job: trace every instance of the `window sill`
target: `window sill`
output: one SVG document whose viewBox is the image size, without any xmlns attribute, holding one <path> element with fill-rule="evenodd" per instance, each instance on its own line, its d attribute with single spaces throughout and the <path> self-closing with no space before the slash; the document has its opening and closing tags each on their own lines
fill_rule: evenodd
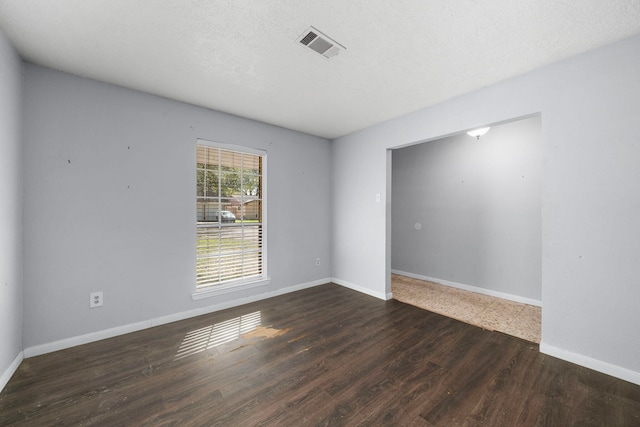
<svg viewBox="0 0 640 427">
<path fill-rule="evenodd" d="M 261 279 L 255 281 L 215 286 L 210 289 L 203 290 L 194 292 L 191 295 L 193 301 L 198 300 L 233 292 L 269 285 L 271 281 L 271 278 L 267 278 Z"/>
</svg>

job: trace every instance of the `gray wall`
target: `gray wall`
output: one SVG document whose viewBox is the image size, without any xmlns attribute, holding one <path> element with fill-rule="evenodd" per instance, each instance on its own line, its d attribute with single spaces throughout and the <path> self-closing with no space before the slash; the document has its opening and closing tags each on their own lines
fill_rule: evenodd
<svg viewBox="0 0 640 427">
<path fill-rule="evenodd" d="M 638 337 L 640 289 L 638 285 L 640 245 L 640 161 L 640 37 L 634 37 L 451 100 L 334 140 L 332 153 L 334 173 L 333 196 L 333 274 L 336 280 L 347 282 L 381 296 L 388 291 L 390 264 L 390 202 L 387 191 L 390 179 L 388 149 L 453 134 L 483 125 L 541 113 L 543 130 L 542 147 L 542 351 L 640 383 L 640 341 Z M 367 212 L 354 223 L 344 211 Z M 375 194 L 381 194 L 381 202 L 376 202 Z"/>
<path fill-rule="evenodd" d="M 22 150 L 20 138 L 21 128 L 21 92 L 22 86 L 21 61 L 2 33 L 0 31 L 0 390 L 13 372 L 9 369 L 22 350 L 23 285 L 22 228 Z"/>
<path fill-rule="evenodd" d="M 526 300 L 541 301 L 541 130 L 540 117 L 537 116 L 492 127 L 479 141 L 464 133 L 392 151 L 392 219 L 391 266 L 393 270 L 484 289 Z M 415 227 L 416 222 L 422 226 L 418 231 Z"/>
<path fill-rule="evenodd" d="M 226 305 L 254 296 L 330 278 L 330 175 L 330 144 L 327 140 L 133 91 L 28 64 L 25 68 L 25 189 L 24 206 L 25 302 L 24 349 L 74 337 L 212 306 Z M 195 156 L 196 138 L 267 150 L 268 272 L 273 281 L 268 287 L 245 290 L 196 301 L 190 297 L 195 285 Z M 89 310 L 89 292 L 104 291 L 104 307 Z M 315 266 L 316 257 L 321 259 L 321 266 Z"/>
</svg>

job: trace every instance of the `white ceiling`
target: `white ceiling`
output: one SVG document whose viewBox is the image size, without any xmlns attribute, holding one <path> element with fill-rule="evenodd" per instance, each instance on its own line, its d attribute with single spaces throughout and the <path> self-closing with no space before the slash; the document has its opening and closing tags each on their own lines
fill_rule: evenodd
<svg viewBox="0 0 640 427">
<path fill-rule="evenodd" d="M 337 137 L 515 76 L 556 61 L 640 33 L 640 0 L 288 0 L 0 0 L 0 26 L 25 60 L 67 72 L 329 138 Z M 348 48 L 329 60 L 295 42 L 310 24 Z"/>
</svg>

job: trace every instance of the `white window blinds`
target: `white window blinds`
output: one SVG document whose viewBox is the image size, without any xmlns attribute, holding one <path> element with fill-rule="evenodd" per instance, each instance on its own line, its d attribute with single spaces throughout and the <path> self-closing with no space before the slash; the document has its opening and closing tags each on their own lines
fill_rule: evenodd
<svg viewBox="0 0 640 427">
<path fill-rule="evenodd" d="M 263 191 L 264 155 L 228 149 L 199 143 L 197 147 L 196 211 L 197 215 L 196 236 L 196 290 L 206 290 L 212 287 L 220 287 L 233 286 L 251 282 L 265 278 L 264 257 Z"/>
</svg>

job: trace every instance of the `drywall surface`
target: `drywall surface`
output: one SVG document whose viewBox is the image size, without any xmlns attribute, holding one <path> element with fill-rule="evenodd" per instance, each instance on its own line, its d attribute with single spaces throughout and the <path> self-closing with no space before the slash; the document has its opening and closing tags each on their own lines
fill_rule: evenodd
<svg viewBox="0 0 640 427">
<path fill-rule="evenodd" d="M 21 72 L 22 62 L 2 33 L 0 33 L 0 243 L 0 389 L 4 386 L 5 374 L 11 375 L 7 370 L 22 351 L 23 285 L 22 226 L 22 180 L 21 105 L 22 79 Z"/>
<path fill-rule="evenodd" d="M 333 141 L 334 176 L 333 191 L 333 276 L 378 293 L 385 293 L 388 285 L 385 252 L 391 210 L 374 204 L 375 195 L 380 194 L 384 202 L 388 197 L 385 177 L 387 169 L 386 151 L 391 148 L 452 135 L 469 129 L 541 113 L 543 133 L 542 142 L 542 348 L 554 349 L 572 359 L 585 361 L 617 375 L 621 372 L 630 379 L 640 383 L 640 340 L 636 339 L 640 316 L 637 304 L 640 299 L 640 262 L 640 200 L 638 186 L 640 179 L 640 78 L 640 37 L 635 37 L 570 59 L 418 112 L 368 128 Z M 359 214 L 357 218 L 345 218 L 345 211 Z"/>
<path fill-rule="evenodd" d="M 304 134 L 27 64 L 25 68 L 25 249 L 25 349 L 96 332 L 241 300 L 331 277 L 330 252 L 330 141 Z M 190 297 L 195 287 L 195 159 L 197 138 L 266 150 L 267 154 L 267 265 L 271 283 L 266 287 L 243 290 L 195 301 Z M 103 291 L 104 307 L 89 309 L 89 293 Z"/>
<path fill-rule="evenodd" d="M 464 133 L 399 149 L 393 150 L 391 216 L 392 220 L 391 267 L 395 270 L 494 291 L 537 301 L 541 300 L 541 130 L 540 117 L 537 116 L 492 127 L 479 141 Z"/>
</svg>

